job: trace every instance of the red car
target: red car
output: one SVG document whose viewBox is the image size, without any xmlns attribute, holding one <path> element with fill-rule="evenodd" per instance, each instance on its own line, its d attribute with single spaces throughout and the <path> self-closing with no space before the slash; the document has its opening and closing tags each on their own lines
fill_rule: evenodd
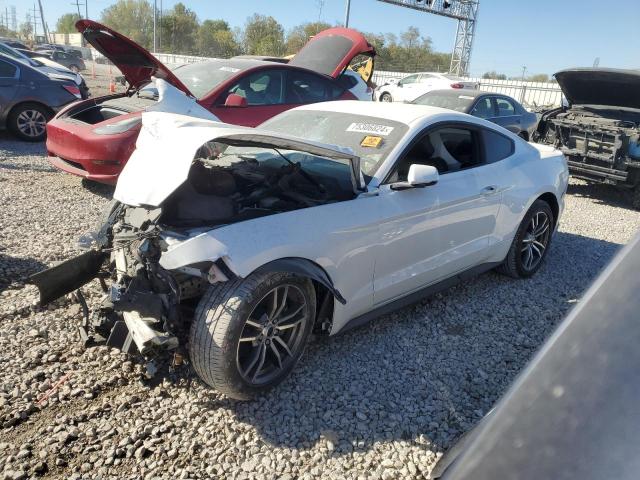
<svg viewBox="0 0 640 480">
<path fill-rule="evenodd" d="M 86 40 L 120 69 L 129 85 L 128 92 L 94 98 L 74 103 L 57 114 L 47 125 L 47 148 L 51 163 L 63 171 L 102 183 L 115 183 L 120 172 L 132 153 L 141 125 L 141 112 L 157 102 L 157 92 L 149 84 L 152 76 L 162 78 L 191 97 L 223 122 L 253 127 L 286 110 L 303 104 L 340 99 L 358 99 L 350 89 L 356 86 L 354 75 L 342 75 L 356 55 L 375 56 L 375 50 L 358 31 L 344 28 L 332 28 L 315 35 L 287 64 L 258 60 L 244 59 L 212 60 L 186 65 L 170 70 L 146 50 L 129 39 L 101 24 L 88 20 L 80 20 L 75 24 Z"/>
</svg>

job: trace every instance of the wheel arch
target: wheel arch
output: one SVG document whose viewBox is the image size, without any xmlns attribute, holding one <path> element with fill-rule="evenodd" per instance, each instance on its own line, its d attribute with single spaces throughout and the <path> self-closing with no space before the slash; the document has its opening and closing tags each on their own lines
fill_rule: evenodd
<svg viewBox="0 0 640 480">
<path fill-rule="evenodd" d="M 344 305 L 346 301 L 340 292 L 336 289 L 330 276 L 320 265 L 313 261 L 302 257 L 285 257 L 268 262 L 255 269 L 251 274 L 258 273 L 283 272 L 292 273 L 307 278 L 312 282 L 316 297 L 316 316 L 314 320 L 315 324 L 314 331 L 321 333 L 329 333 L 332 327 L 335 301 L 337 301 Z"/>
<path fill-rule="evenodd" d="M 258 267 L 251 273 L 284 272 L 296 274 L 308 278 L 327 289 L 331 293 L 333 297 L 341 303 L 346 305 L 346 301 L 340 292 L 335 287 L 331 278 L 328 274 L 321 266 L 309 259 L 298 257 L 286 257 L 273 260 Z"/>
<path fill-rule="evenodd" d="M 29 104 L 34 104 L 39 106 L 43 108 L 48 111 L 52 118 L 55 114 L 55 111 L 47 105 L 37 100 L 23 100 L 11 106 L 7 113 L 6 118 L 10 118 L 12 114 L 16 111 L 18 107 Z"/>
<path fill-rule="evenodd" d="M 536 200 L 541 200 L 547 203 L 550 207 L 554 216 L 554 228 L 557 224 L 559 219 L 560 208 L 558 200 L 555 194 L 551 192 L 546 192 L 536 198 Z"/>
</svg>

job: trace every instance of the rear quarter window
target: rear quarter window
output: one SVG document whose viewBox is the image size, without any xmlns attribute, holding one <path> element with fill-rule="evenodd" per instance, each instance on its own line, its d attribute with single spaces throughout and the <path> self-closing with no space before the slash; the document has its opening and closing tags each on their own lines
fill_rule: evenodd
<svg viewBox="0 0 640 480">
<path fill-rule="evenodd" d="M 504 159 L 512 155 L 515 150 L 515 144 L 513 140 L 503 135 L 491 130 L 483 129 L 483 139 L 486 163 L 493 163 Z"/>
</svg>

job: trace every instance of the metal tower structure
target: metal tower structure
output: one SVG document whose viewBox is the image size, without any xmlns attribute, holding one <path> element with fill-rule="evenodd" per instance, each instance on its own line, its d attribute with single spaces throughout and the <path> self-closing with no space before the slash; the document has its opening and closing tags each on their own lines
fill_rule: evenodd
<svg viewBox="0 0 640 480">
<path fill-rule="evenodd" d="M 458 21 L 455 41 L 450 66 L 450 72 L 462 76 L 468 75 L 475 30 L 477 19 L 480 0 L 377 0 L 382 2 L 408 8 L 423 12 L 455 19 Z"/>
</svg>

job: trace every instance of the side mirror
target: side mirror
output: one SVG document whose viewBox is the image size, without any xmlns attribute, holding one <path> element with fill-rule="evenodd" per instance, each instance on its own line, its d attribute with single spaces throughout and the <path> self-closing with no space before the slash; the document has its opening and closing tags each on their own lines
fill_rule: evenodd
<svg viewBox="0 0 640 480">
<path fill-rule="evenodd" d="M 430 165 L 412 164 L 409 169 L 408 177 L 406 182 L 399 182 L 393 183 L 389 186 L 393 190 L 404 190 L 414 188 L 420 188 L 434 185 L 438 182 L 439 174 L 436 168 Z"/>
<path fill-rule="evenodd" d="M 227 96 L 224 106 L 229 107 L 247 107 L 248 105 L 246 98 L 236 94 L 232 93 Z"/>
</svg>

